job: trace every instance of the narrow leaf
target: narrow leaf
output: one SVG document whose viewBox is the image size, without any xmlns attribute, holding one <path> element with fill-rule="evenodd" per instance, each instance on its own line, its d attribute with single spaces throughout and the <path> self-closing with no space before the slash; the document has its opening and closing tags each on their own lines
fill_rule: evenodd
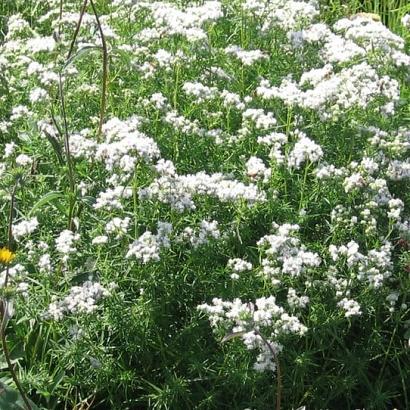
<svg viewBox="0 0 410 410">
<path fill-rule="evenodd" d="M 63 67 L 63 71 L 64 70 L 77 59 L 83 55 L 90 52 L 91 51 L 96 50 L 100 50 L 101 48 L 101 46 L 85 46 L 79 50 L 67 60 Z"/>
<path fill-rule="evenodd" d="M 234 332 L 227 335 L 222 339 L 222 343 L 223 343 L 230 340 L 235 338 L 240 337 L 247 333 L 246 331 L 242 331 L 240 332 Z"/>
<path fill-rule="evenodd" d="M 60 192 L 56 191 L 52 191 L 46 194 L 36 202 L 30 211 L 28 215 L 30 216 L 39 209 L 43 206 L 53 201 L 58 198 L 62 198 L 64 195 Z"/>
</svg>

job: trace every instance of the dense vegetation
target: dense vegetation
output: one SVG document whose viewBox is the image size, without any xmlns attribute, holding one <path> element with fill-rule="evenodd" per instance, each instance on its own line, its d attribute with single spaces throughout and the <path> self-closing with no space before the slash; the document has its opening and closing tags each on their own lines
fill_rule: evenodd
<svg viewBox="0 0 410 410">
<path fill-rule="evenodd" d="M 0 300 L 1 326 L 0 409 L 256 409 L 375 409 L 410 408 L 410 330 L 410 158 L 410 6 L 400 1 L 231 0 L 158 2 L 131 0 L 50 0 L 42 2 L 4 0 L 0 6 Z"/>
</svg>

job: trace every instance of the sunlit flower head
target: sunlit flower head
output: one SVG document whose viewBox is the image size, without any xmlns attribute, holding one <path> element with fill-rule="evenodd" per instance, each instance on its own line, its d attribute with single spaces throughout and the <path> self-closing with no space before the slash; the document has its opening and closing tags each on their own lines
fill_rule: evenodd
<svg viewBox="0 0 410 410">
<path fill-rule="evenodd" d="M 8 264 L 15 258 L 15 254 L 7 248 L 5 247 L 1 247 L 0 250 L 0 263 L 4 264 Z"/>
</svg>

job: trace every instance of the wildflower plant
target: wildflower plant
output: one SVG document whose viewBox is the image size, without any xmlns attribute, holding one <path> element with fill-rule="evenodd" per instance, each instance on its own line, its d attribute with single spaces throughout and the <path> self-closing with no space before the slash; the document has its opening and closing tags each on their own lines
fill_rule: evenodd
<svg viewBox="0 0 410 410">
<path fill-rule="evenodd" d="M 52 0 L 35 5 L 24 0 L 2 3 L 0 26 L 0 209 L 0 286 L 3 350 L 1 380 L 22 408 L 171 409 L 274 408 L 410 408 L 409 386 L 410 195 L 409 10 L 400 7 L 390 29 L 384 18 L 313 0 L 149 1 Z"/>
</svg>

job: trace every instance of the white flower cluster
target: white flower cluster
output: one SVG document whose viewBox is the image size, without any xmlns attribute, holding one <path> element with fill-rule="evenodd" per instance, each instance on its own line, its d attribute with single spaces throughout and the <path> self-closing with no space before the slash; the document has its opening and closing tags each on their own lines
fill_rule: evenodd
<svg viewBox="0 0 410 410">
<path fill-rule="evenodd" d="M 17 156 L 15 160 L 17 166 L 27 167 L 29 166 L 33 163 L 33 159 L 29 156 L 25 154 L 21 154 Z"/>
<path fill-rule="evenodd" d="M 264 163 L 260 158 L 253 156 L 246 162 L 246 166 L 247 174 L 250 178 L 257 180 L 262 178 L 264 183 L 265 182 L 269 181 L 269 179 L 271 175 L 271 169 L 266 167 Z"/>
<path fill-rule="evenodd" d="M 239 279 L 239 273 L 241 273 L 252 270 L 253 269 L 253 265 L 249 262 L 243 259 L 239 258 L 228 259 L 227 268 L 232 272 L 230 276 L 232 278 L 231 279 L 235 280 Z"/>
<path fill-rule="evenodd" d="M 112 171 L 115 167 L 119 167 L 127 175 L 133 172 L 137 162 L 140 158 L 150 163 L 154 159 L 159 157 L 159 149 L 155 141 L 138 130 L 141 123 L 139 117 L 132 117 L 127 120 L 122 121 L 117 118 L 113 118 L 104 124 L 103 129 L 103 134 L 106 140 L 97 146 L 95 154 L 96 159 L 101 161 L 105 164 L 107 171 Z"/>
<path fill-rule="evenodd" d="M 170 247 L 170 241 L 169 237 L 172 232 L 172 225 L 168 223 L 159 221 L 158 224 L 157 235 L 155 235 L 149 231 L 144 232 L 140 237 L 130 244 L 126 257 L 127 258 L 134 257 L 139 260 L 144 264 L 145 264 L 151 261 L 160 261 L 160 250 L 164 247 Z"/>
<path fill-rule="evenodd" d="M 161 68 L 165 68 L 166 71 L 172 71 L 172 67 L 176 64 L 186 60 L 186 57 L 182 51 L 183 50 L 178 50 L 175 54 L 171 54 L 171 53 L 163 49 L 159 49 L 153 56 L 153 57 Z"/>
<path fill-rule="evenodd" d="M 309 268 L 319 267 L 321 260 L 318 254 L 306 250 L 301 244 L 299 239 L 293 235 L 299 230 L 299 225 L 286 224 L 280 225 L 273 223 L 273 228 L 276 234 L 266 235 L 260 239 L 257 244 L 264 252 L 265 256 L 262 260 L 262 274 L 271 279 L 273 284 L 277 284 L 281 282 L 281 275 L 299 276 Z"/>
<path fill-rule="evenodd" d="M 298 309 L 305 308 L 309 302 L 309 297 L 305 295 L 299 296 L 297 294 L 296 290 L 292 288 L 288 288 L 287 300 L 288 304 L 291 309 Z"/>
<path fill-rule="evenodd" d="M 332 179 L 332 180 L 343 177 L 347 174 L 347 170 L 343 168 L 338 168 L 333 165 L 334 164 L 330 164 L 323 162 L 322 162 L 315 168 L 314 173 L 317 179 L 321 180 L 324 179 Z"/>
<path fill-rule="evenodd" d="M 252 122 L 255 126 L 256 129 L 266 130 L 271 128 L 275 126 L 277 122 L 272 112 L 267 112 L 266 115 L 263 109 L 249 108 L 242 113 L 242 117 L 245 122 Z"/>
<path fill-rule="evenodd" d="M 302 164 L 305 162 L 311 162 L 309 163 L 317 162 L 321 159 L 323 155 L 323 151 L 321 147 L 303 133 L 299 131 L 297 134 L 298 140 L 289 154 L 287 160 L 287 164 L 289 168 L 300 169 Z"/>
<path fill-rule="evenodd" d="M 124 236 L 127 232 L 130 222 L 130 218 L 126 217 L 122 219 L 118 217 L 115 217 L 107 223 L 105 227 L 105 230 L 107 234 L 116 234 L 115 239 L 119 239 Z"/>
<path fill-rule="evenodd" d="M 4 270 L 0 272 L 0 288 L 4 287 L 6 276 L 8 276 L 9 280 L 12 279 L 14 280 L 20 277 L 23 277 L 27 275 L 27 271 L 25 267 L 23 265 L 19 264 L 15 264 L 15 265 L 8 268 L 8 270 Z"/>
<path fill-rule="evenodd" d="M 256 91 L 259 96 L 266 100 L 274 98 L 281 100 L 287 105 L 292 106 L 296 105 L 302 108 L 316 111 L 323 120 L 334 119 L 346 114 L 348 110 L 354 107 L 365 109 L 374 101 L 384 97 L 386 105 L 389 104 L 390 114 L 394 114 L 394 107 L 400 96 L 398 81 L 387 76 L 380 77 L 375 70 L 366 61 L 348 68 L 344 68 L 338 72 L 332 72 L 330 65 L 325 73 L 316 69 L 312 72 L 304 75 L 299 83 L 287 78 L 283 80 L 279 87 L 272 87 L 267 80 L 262 80 Z M 312 88 L 304 90 L 307 77 L 312 84 Z M 312 81 L 314 75 L 320 77 Z"/>
<path fill-rule="evenodd" d="M 185 82 L 181 89 L 189 96 L 195 97 L 196 102 L 199 103 L 209 100 L 214 99 L 218 95 L 218 91 L 216 87 L 209 87 L 202 84 L 198 82 Z"/>
<path fill-rule="evenodd" d="M 30 92 L 30 94 L 29 98 L 31 103 L 34 104 L 39 103 L 45 101 L 49 98 L 48 92 L 44 89 L 39 87 L 37 87 Z"/>
<path fill-rule="evenodd" d="M 41 255 L 38 262 L 38 266 L 40 273 L 48 274 L 51 273 L 52 269 L 51 257 L 50 254 L 46 253 L 42 255 Z"/>
<path fill-rule="evenodd" d="M 242 6 L 244 10 L 255 15 L 260 19 L 262 24 L 261 31 L 266 32 L 274 28 L 279 28 L 285 31 L 294 30 L 310 23 L 318 16 L 319 12 L 318 3 L 314 0 L 303 1 L 291 0 L 246 0 Z"/>
<path fill-rule="evenodd" d="M 37 228 L 39 224 L 37 217 L 34 217 L 28 220 L 24 220 L 12 226 L 12 232 L 13 236 L 16 241 L 20 241 L 23 237 L 27 236 L 34 232 Z"/>
<path fill-rule="evenodd" d="M 220 94 L 220 96 L 223 101 L 223 105 L 227 108 L 231 107 L 235 107 L 237 110 L 242 111 L 245 109 L 245 104 L 241 99 L 240 95 L 231 92 L 225 89 Z"/>
<path fill-rule="evenodd" d="M 150 3 L 145 3 L 145 5 L 151 12 L 154 24 L 154 28 L 146 28 L 141 31 L 137 37 L 138 39 L 146 42 L 150 41 L 161 36 L 167 36 L 180 35 L 186 37 L 188 40 L 193 42 L 206 39 L 207 35 L 202 26 L 206 24 L 217 20 L 223 16 L 221 4 L 219 1 L 205 1 L 203 5 L 187 7 L 185 10 L 180 10 L 173 4 L 160 1 Z"/>
<path fill-rule="evenodd" d="M 160 245 L 157 239 L 156 235 L 149 231 L 147 231 L 132 243 L 129 245 L 129 249 L 126 255 L 127 259 L 133 256 L 137 259 L 141 260 L 145 264 L 151 261 L 160 261 Z"/>
<path fill-rule="evenodd" d="M 69 254 L 76 253 L 77 249 L 74 244 L 80 240 L 80 235 L 69 230 L 63 230 L 55 240 L 56 250 L 63 255 L 63 261 L 67 261 L 69 257 Z"/>
<path fill-rule="evenodd" d="M 114 287 L 114 285 L 110 285 L 107 289 L 98 282 L 86 281 L 80 286 L 73 286 L 70 290 L 69 294 L 61 300 L 53 302 L 49 305 L 46 315 L 46 317 L 54 320 L 61 320 L 67 314 L 89 314 L 93 312 L 97 309 L 97 302 L 103 298 L 111 295 L 111 291 Z"/>
<path fill-rule="evenodd" d="M 334 28 L 335 32 L 342 32 L 344 37 L 347 41 L 351 41 L 364 49 L 367 55 L 375 55 L 380 54 L 382 58 L 378 61 L 383 63 L 388 59 L 392 60 L 396 66 L 410 66 L 410 57 L 403 52 L 404 48 L 404 40 L 400 37 L 393 33 L 379 21 L 375 21 L 368 17 L 360 16 L 353 19 L 344 18 L 335 23 Z"/>
<path fill-rule="evenodd" d="M 285 160 L 285 155 L 282 148 L 288 141 L 288 136 L 285 134 L 276 132 L 272 132 L 262 136 L 258 136 L 257 142 L 262 145 L 270 147 L 269 157 L 275 160 L 278 165 L 284 164 Z"/>
<path fill-rule="evenodd" d="M 335 23 L 333 27 L 333 31 L 326 25 L 322 23 L 313 24 L 299 31 L 289 33 L 292 45 L 297 48 L 303 45 L 305 42 L 309 44 L 317 44 L 321 49 L 319 54 L 323 62 L 340 64 L 360 60 L 367 58 L 370 62 L 374 62 L 379 65 L 384 65 L 392 62 L 396 67 L 404 66 L 408 66 L 410 62 L 410 57 L 403 52 L 404 48 L 404 40 L 393 33 L 379 21 L 375 21 L 371 16 L 361 15 L 360 14 L 349 18 L 343 18 Z"/>
<path fill-rule="evenodd" d="M 359 303 L 356 301 L 351 299 L 343 298 L 338 304 L 338 306 L 345 310 L 345 317 L 358 316 L 362 314 Z"/>
<path fill-rule="evenodd" d="M 345 262 L 351 273 L 356 272 L 356 277 L 361 281 L 367 281 L 371 287 L 376 288 L 376 289 L 381 287 L 387 278 L 391 277 L 393 264 L 392 261 L 392 252 L 393 248 L 391 242 L 385 242 L 379 250 L 375 249 L 370 249 L 367 255 L 365 255 L 359 252 L 359 246 L 355 241 L 351 241 L 346 245 L 336 246 L 332 244 L 329 247 L 329 252 L 334 262 L 340 261 L 341 257 L 344 264 Z"/>
<path fill-rule="evenodd" d="M 403 16 L 401 20 L 402 25 L 409 29 L 410 29 L 410 14 L 407 14 Z"/>
<path fill-rule="evenodd" d="M 235 45 L 231 45 L 226 47 L 224 51 L 228 54 L 235 56 L 239 60 L 241 61 L 243 65 L 248 66 L 252 65 L 259 60 L 267 59 L 267 56 L 260 50 L 244 50 L 240 47 Z"/>
<path fill-rule="evenodd" d="M 92 239 L 92 245 L 102 245 L 108 242 L 109 239 L 108 236 L 104 235 L 100 235 L 95 237 Z"/>
<path fill-rule="evenodd" d="M 175 173 L 161 176 L 154 181 L 150 186 L 139 191 L 139 196 L 140 200 L 145 200 L 157 198 L 161 202 L 169 204 L 174 209 L 180 212 L 187 210 L 194 210 L 196 206 L 193 199 L 193 196 L 205 195 L 218 198 L 222 202 L 231 202 L 243 199 L 250 204 L 257 202 L 264 201 L 266 197 L 264 192 L 259 190 L 254 184 L 245 185 L 244 183 L 235 180 L 227 179 L 227 177 L 220 173 L 209 175 L 204 172 L 199 173 L 190 175 L 178 175 Z"/>
<path fill-rule="evenodd" d="M 209 317 L 210 322 L 213 327 L 219 327 L 234 334 L 237 333 L 242 339 L 248 349 L 258 349 L 260 353 L 255 364 L 254 368 L 259 371 L 270 370 L 275 370 L 274 358 L 270 350 L 271 348 L 277 355 L 282 348 L 275 340 L 281 335 L 286 334 L 290 334 L 305 335 L 307 328 L 299 320 L 296 316 L 292 316 L 286 313 L 284 309 L 276 304 L 276 300 L 274 296 L 257 298 L 254 303 L 250 302 L 246 303 L 237 298 L 231 302 L 216 298 L 212 299 L 212 305 L 204 304 L 198 306 L 199 310 L 205 312 Z M 262 338 L 260 334 L 266 334 L 270 336 Z M 269 343 L 270 348 L 265 344 Z"/>
<path fill-rule="evenodd" d="M 219 230 L 217 221 L 211 221 L 203 220 L 200 224 L 198 232 L 192 228 L 188 227 L 184 229 L 180 239 L 183 241 L 187 240 L 195 248 L 197 248 L 208 243 L 210 239 L 219 239 L 221 235 Z"/>
<path fill-rule="evenodd" d="M 119 185 L 112 189 L 108 187 L 105 192 L 100 192 L 93 207 L 96 209 L 105 209 L 109 210 L 116 209 L 122 209 L 123 206 L 120 200 L 123 199 L 130 198 L 132 195 L 132 189 L 130 188 Z"/>
<path fill-rule="evenodd" d="M 387 172 L 387 176 L 391 179 L 397 181 L 399 181 L 405 179 L 410 179 L 410 160 L 402 161 L 398 160 L 394 160 L 390 162 Z"/>
</svg>

